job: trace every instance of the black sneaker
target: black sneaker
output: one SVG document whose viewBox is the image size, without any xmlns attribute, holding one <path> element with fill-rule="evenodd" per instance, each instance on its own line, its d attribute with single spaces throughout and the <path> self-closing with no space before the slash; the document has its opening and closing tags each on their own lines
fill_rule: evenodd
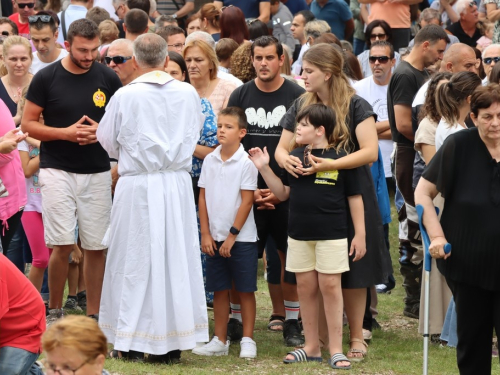
<svg viewBox="0 0 500 375">
<path fill-rule="evenodd" d="M 404 316 L 415 319 L 419 319 L 419 304 L 413 304 L 415 305 L 408 306 L 408 305 L 404 307 L 403 314 Z"/>
<path fill-rule="evenodd" d="M 88 315 L 89 318 L 93 319 L 98 323 L 99 318 L 99 314 L 91 314 L 93 315 Z"/>
<path fill-rule="evenodd" d="M 305 341 L 301 331 L 299 323 L 297 319 L 289 319 L 284 322 L 283 333 L 284 340 L 286 346 L 291 347 L 300 347 L 304 345 Z"/>
<path fill-rule="evenodd" d="M 372 321 L 372 330 L 380 330 L 381 328 L 381 327 L 377 320 L 373 318 Z"/>
<path fill-rule="evenodd" d="M 243 326 L 241 322 L 237 319 L 234 318 L 230 318 L 227 325 L 227 339 L 231 342 L 235 342 L 241 340 L 243 336 Z"/>
<path fill-rule="evenodd" d="M 171 364 L 175 364 L 180 363 L 181 355 L 181 351 L 179 350 L 174 350 L 167 353 L 168 354 L 158 355 L 151 355 L 153 354 L 148 355 L 147 361 L 148 363 Z"/>
<path fill-rule="evenodd" d="M 78 305 L 76 297 L 68 297 L 64 306 L 63 307 L 64 309 L 69 310 L 78 311 L 82 311 L 82 308 Z"/>
<path fill-rule="evenodd" d="M 78 293 L 77 294 L 77 303 L 80 308 L 85 311 L 86 311 L 87 303 L 86 291 L 85 290 Z"/>
</svg>

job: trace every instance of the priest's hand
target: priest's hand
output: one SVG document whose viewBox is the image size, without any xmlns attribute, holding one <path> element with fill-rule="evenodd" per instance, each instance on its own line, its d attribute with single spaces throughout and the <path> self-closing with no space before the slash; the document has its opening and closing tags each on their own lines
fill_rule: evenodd
<svg viewBox="0 0 500 375">
<path fill-rule="evenodd" d="M 99 124 L 93 120 L 89 117 L 85 115 L 84 118 L 90 125 L 82 124 L 81 123 L 76 125 L 78 130 L 76 133 L 77 137 L 77 142 L 81 145 L 86 145 L 90 144 L 97 143 L 97 139 L 96 132 Z"/>
<path fill-rule="evenodd" d="M 212 237 L 210 233 L 206 233 L 208 234 L 202 234 L 201 239 L 201 246 L 202 252 L 210 256 L 214 256 L 217 249 L 215 242 Z"/>
<path fill-rule="evenodd" d="M 235 242 L 236 238 L 236 236 L 232 234 L 229 234 L 229 235 L 224 242 L 219 250 L 220 255 L 223 257 L 227 257 L 227 258 L 231 256 L 230 252 Z"/>
</svg>

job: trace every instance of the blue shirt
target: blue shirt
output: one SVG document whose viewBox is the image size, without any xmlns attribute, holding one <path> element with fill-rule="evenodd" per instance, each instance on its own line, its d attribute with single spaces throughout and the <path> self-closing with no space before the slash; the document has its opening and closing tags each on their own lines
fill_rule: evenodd
<svg viewBox="0 0 500 375">
<path fill-rule="evenodd" d="M 265 2 L 269 3 L 271 0 L 223 0 L 223 6 L 227 6 L 232 5 L 238 7 L 243 11 L 245 18 L 258 18 L 260 14 L 259 8 L 260 2 Z"/>
<path fill-rule="evenodd" d="M 387 224 L 391 222 L 391 217 L 390 202 L 388 192 L 383 165 L 383 161 L 381 152 L 379 146 L 378 153 L 378 160 L 372 164 L 371 171 L 374 183 L 379 209 L 381 214 L 382 220 L 383 225 Z"/>
<path fill-rule="evenodd" d="M 345 28 L 345 22 L 353 18 L 350 8 L 344 0 L 330 0 L 322 7 L 320 7 L 316 0 L 311 3 L 311 7 L 310 9 L 317 19 L 326 21 L 329 25 L 331 29 L 331 32 L 341 40 L 343 40 L 345 36 L 344 34 Z"/>
<path fill-rule="evenodd" d="M 305 0 L 288 0 L 287 2 L 282 4 L 286 5 L 292 14 L 292 15 L 296 15 L 299 11 L 305 10 L 309 10 L 309 6 L 307 4 Z"/>
</svg>

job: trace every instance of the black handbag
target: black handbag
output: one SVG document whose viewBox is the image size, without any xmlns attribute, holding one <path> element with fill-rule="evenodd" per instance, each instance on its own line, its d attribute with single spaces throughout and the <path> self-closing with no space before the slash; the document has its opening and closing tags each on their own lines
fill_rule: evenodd
<svg viewBox="0 0 500 375">
<path fill-rule="evenodd" d="M 187 25 L 186 26 L 186 21 L 188 17 L 186 16 L 182 16 L 184 17 L 178 17 L 176 18 L 179 26 L 180 27 L 184 29 L 185 29 Z M 182 8 L 176 0 L 172 0 L 173 3 L 177 9 L 178 10 L 180 10 Z"/>
</svg>

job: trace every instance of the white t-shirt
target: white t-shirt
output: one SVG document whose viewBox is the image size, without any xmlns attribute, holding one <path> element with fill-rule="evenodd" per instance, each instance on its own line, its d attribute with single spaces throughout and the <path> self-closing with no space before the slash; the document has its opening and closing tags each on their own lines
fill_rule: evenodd
<svg viewBox="0 0 500 375">
<path fill-rule="evenodd" d="M 388 85 L 383 86 L 376 84 L 372 76 L 371 76 L 352 84 L 357 94 L 364 99 L 373 107 L 373 111 L 377 114 L 377 120 L 379 122 L 388 120 L 387 95 Z M 393 151 L 393 144 L 392 140 L 384 140 L 378 140 L 380 149 L 382 154 L 385 178 L 392 177 L 391 168 L 391 163 L 390 159 Z"/>
<path fill-rule="evenodd" d="M 224 79 L 232 82 L 238 86 L 236 87 L 242 86 L 243 84 L 243 82 L 239 79 L 230 73 L 225 71 L 224 71 L 222 67 L 219 67 L 217 75 L 218 78 Z"/>
<path fill-rule="evenodd" d="M 440 147 L 441 147 L 445 140 L 448 136 L 455 133 L 466 129 L 459 124 L 454 124 L 454 125 L 450 127 L 447 122 L 443 119 L 441 119 L 436 130 L 435 141 L 436 152 Z"/>
<path fill-rule="evenodd" d="M 209 221 L 210 232 L 214 240 L 224 242 L 228 236 L 230 228 L 233 226 L 236 215 L 241 203 L 241 190 L 248 190 L 255 191 L 257 188 L 257 183 L 258 171 L 252 162 L 241 144 L 236 153 L 228 160 L 222 161 L 220 152 L 221 146 L 218 147 L 204 159 L 201 174 L 199 179 L 198 186 L 205 189 L 205 197 Z M 257 232 L 253 213 L 253 209 L 251 209 L 246 221 L 235 240 L 239 242 L 255 242 L 257 239 Z"/>
<path fill-rule="evenodd" d="M 310 48 L 309 43 L 305 43 L 301 48 L 299 55 L 296 61 L 293 63 L 291 68 L 292 74 L 297 76 L 301 74 L 302 66 L 302 59 L 305 52 Z"/>
<path fill-rule="evenodd" d="M 76 21 L 76 20 L 85 18 L 87 13 L 87 8 L 81 5 L 70 4 L 65 11 L 64 17 L 66 29 L 66 34 L 72 22 Z M 64 46 L 64 34 L 62 30 L 62 26 L 63 22 L 62 15 L 63 12 L 59 12 L 57 15 L 60 20 L 58 40 L 56 41 L 62 46 Z"/>
<path fill-rule="evenodd" d="M 41 213 L 42 212 L 41 193 L 41 188 L 38 177 L 40 171 L 38 171 L 30 178 L 26 178 L 25 181 L 27 193 L 27 203 L 24 209 L 25 212 L 31 212 L 33 211 Z M 30 157 L 33 158 L 39 155 L 39 149 L 30 145 L 25 141 L 21 141 L 18 145 L 18 150 L 28 152 Z"/>
<path fill-rule="evenodd" d="M 69 54 L 68 53 L 65 49 L 60 49 L 60 52 L 58 57 L 53 62 L 47 63 L 41 61 L 38 56 L 38 53 L 36 52 L 33 53 L 33 61 L 31 66 L 30 71 L 33 75 L 37 73 L 40 70 L 46 67 L 55 62 L 60 60 Z"/>
<path fill-rule="evenodd" d="M 412 108 L 415 107 L 420 106 L 424 104 L 430 82 L 430 80 L 428 80 L 422 85 L 415 96 L 413 101 L 412 104 Z"/>
</svg>

